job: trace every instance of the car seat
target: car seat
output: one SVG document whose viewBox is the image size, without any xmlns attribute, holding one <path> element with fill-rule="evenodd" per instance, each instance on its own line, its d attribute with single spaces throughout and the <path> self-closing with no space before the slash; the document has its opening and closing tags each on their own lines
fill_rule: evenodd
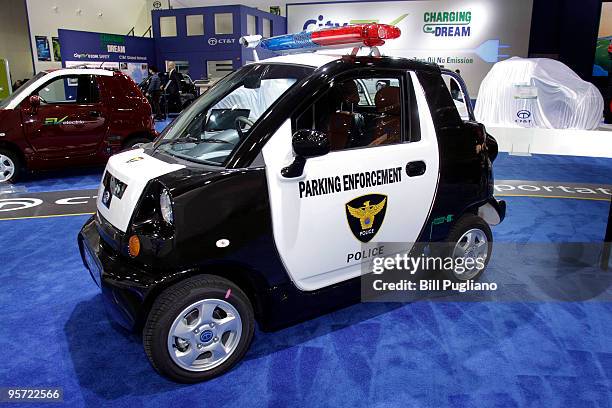
<svg viewBox="0 0 612 408">
<path fill-rule="evenodd" d="M 374 130 L 373 141 L 368 145 L 373 146 L 400 142 L 401 136 L 401 108 L 400 87 L 385 86 L 376 92 L 375 99 L 376 110 L 380 115 L 376 121 Z"/>
<path fill-rule="evenodd" d="M 330 104 L 334 111 L 329 115 L 327 123 L 327 132 L 330 142 L 331 150 L 341 150 L 350 147 L 359 146 L 364 136 L 364 117 L 359 113 L 354 112 L 354 105 L 359 103 L 359 94 L 357 85 L 353 80 L 349 80 L 334 86 L 331 92 Z"/>
</svg>

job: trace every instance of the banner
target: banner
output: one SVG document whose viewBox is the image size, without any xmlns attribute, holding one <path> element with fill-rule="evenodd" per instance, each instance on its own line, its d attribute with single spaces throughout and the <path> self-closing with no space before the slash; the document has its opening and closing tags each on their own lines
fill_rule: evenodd
<svg viewBox="0 0 612 408">
<path fill-rule="evenodd" d="M 51 61 L 51 53 L 47 36 L 35 36 L 36 45 L 37 51 L 37 57 L 39 61 Z"/>
<path fill-rule="evenodd" d="M 148 76 L 148 67 L 155 62 L 155 41 L 151 38 L 147 38 L 112 34 L 59 29 L 59 38 L 64 67 L 86 66 L 91 67 L 116 69 L 126 74 L 138 83 Z"/>
<path fill-rule="evenodd" d="M 612 51 L 610 47 L 612 40 L 612 3 L 604 2 L 602 6 L 598 36 L 596 47 L 596 52 L 593 70 L 593 76 L 607 76 L 610 69 L 611 59 L 609 49 Z"/>
<path fill-rule="evenodd" d="M 9 66 L 8 61 L 4 59 L 0 59 L 0 101 L 10 96 L 12 92 L 12 87 Z"/>
<path fill-rule="evenodd" d="M 60 44 L 59 39 L 58 37 L 52 37 L 52 44 L 54 59 L 57 63 L 62 61 L 61 56 L 61 48 Z"/>
<path fill-rule="evenodd" d="M 468 86 L 471 98 L 476 98 L 480 83 L 494 63 L 512 56 L 527 56 L 528 50 L 532 8 L 532 0 L 475 0 L 458 2 L 450 0 L 428 1 L 390 1 L 383 3 L 375 2 L 304 3 L 287 5 L 288 32 L 296 32 L 358 23 L 375 22 L 397 25 L 403 33 L 399 39 L 390 41 L 381 48 L 382 54 L 416 59 L 437 64 L 453 70 L 459 69 Z"/>
</svg>

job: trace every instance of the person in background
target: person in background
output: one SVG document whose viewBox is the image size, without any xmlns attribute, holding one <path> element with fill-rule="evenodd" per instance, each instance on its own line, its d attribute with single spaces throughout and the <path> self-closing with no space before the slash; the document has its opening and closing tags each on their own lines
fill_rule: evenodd
<svg viewBox="0 0 612 408">
<path fill-rule="evenodd" d="M 12 85 L 12 91 L 14 92 L 20 88 L 25 82 L 26 81 L 20 80 L 16 80 Z"/>
<path fill-rule="evenodd" d="M 147 91 L 147 96 L 151 104 L 153 112 L 155 119 L 161 119 L 161 114 L 160 101 L 162 89 L 161 88 L 161 81 L 159 77 L 157 68 L 154 66 L 150 66 L 149 71 L 151 77 Z"/>
<path fill-rule="evenodd" d="M 176 64 L 173 62 L 169 62 L 168 67 L 169 71 L 168 76 L 168 82 L 165 86 L 165 90 L 169 106 L 173 112 L 181 112 L 180 94 L 180 90 L 181 78 L 180 73 L 176 69 Z"/>
</svg>

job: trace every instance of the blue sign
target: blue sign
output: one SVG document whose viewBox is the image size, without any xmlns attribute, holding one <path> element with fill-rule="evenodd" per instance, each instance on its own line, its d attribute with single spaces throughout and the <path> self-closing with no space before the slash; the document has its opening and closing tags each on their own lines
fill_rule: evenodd
<svg viewBox="0 0 612 408">
<path fill-rule="evenodd" d="M 63 59 L 62 63 L 64 67 L 83 65 L 88 66 L 96 66 L 116 69 L 128 75 L 137 83 L 143 80 L 148 74 L 148 67 L 156 63 L 155 39 L 148 38 L 82 31 L 59 29 L 59 41 Z"/>
</svg>

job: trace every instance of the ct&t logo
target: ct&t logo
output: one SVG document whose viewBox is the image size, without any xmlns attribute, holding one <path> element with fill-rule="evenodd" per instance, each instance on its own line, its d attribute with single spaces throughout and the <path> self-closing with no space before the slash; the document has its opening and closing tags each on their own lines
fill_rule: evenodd
<svg viewBox="0 0 612 408">
<path fill-rule="evenodd" d="M 529 110 L 523 109 L 516 112 L 517 119 L 515 121 L 516 123 L 523 124 L 529 124 L 532 122 L 531 118 L 532 114 Z"/>
</svg>

